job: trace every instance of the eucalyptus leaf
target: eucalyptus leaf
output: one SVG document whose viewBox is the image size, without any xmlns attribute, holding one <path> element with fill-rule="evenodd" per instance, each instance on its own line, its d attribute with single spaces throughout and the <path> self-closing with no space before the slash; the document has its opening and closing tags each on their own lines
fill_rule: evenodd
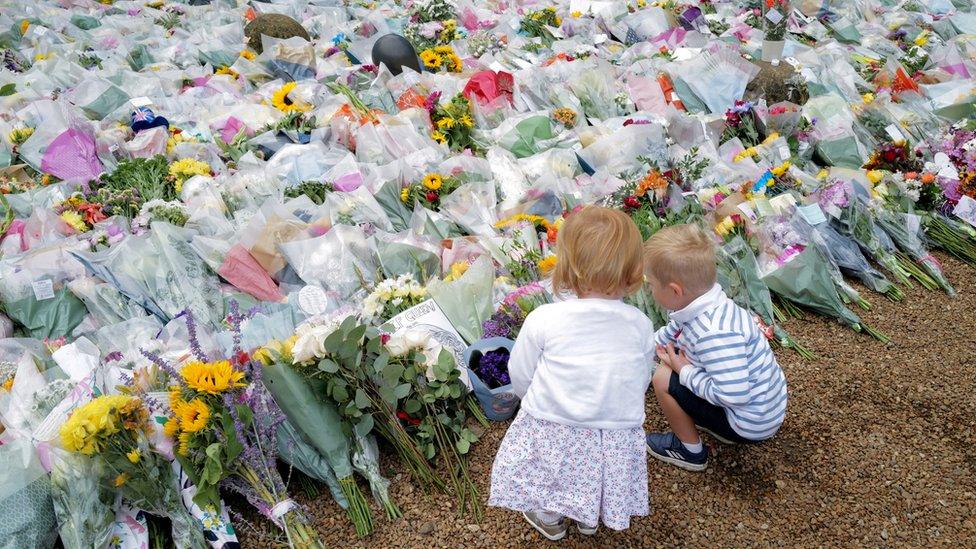
<svg viewBox="0 0 976 549">
<path fill-rule="evenodd" d="M 336 373 L 339 369 L 339 365 L 333 360 L 328 358 L 324 358 L 319 362 L 318 366 L 319 370 L 328 373 Z"/>
<path fill-rule="evenodd" d="M 361 409 L 367 409 L 370 405 L 370 401 L 366 393 L 361 389 L 357 389 L 355 395 L 355 405 Z"/>
<path fill-rule="evenodd" d="M 374 421 L 371 415 L 367 414 L 362 417 L 359 422 L 355 425 L 354 430 L 357 436 L 361 437 L 365 437 L 373 430 L 374 426 Z"/>
<path fill-rule="evenodd" d="M 410 384 L 401 384 L 394 389 L 394 393 L 397 399 L 402 399 L 406 397 L 410 392 L 411 388 Z"/>
<path fill-rule="evenodd" d="M 414 399 L 410 399 L 405 402 L 403 410 L 408 414 L 414 414 L 420 411 L 422 404 L 418 400 Z"/>
</svg>

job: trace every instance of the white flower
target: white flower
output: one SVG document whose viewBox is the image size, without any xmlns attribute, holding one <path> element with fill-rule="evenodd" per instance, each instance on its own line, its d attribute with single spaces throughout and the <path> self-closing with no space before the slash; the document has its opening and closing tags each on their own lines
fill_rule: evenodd
<svg viewBox="0 0 976 549">
<path fill-rule="evenodd" d="M 338 327 L 335 322 L 329 322 L 324 324 L 302 324 L 296 330 L 297 338 L 292 350 L 293 358 L 293 362 L 297 364 L 308 362 L 314 359 L 325 357 L 327 353 L 324 344 L 325 339 Z"/>
</svg>

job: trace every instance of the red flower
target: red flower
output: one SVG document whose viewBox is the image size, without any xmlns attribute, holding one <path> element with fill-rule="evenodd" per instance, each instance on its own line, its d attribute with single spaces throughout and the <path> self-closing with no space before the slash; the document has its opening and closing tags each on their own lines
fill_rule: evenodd
<svg viewBox="0 0 976 549">
<path fill-rule="evenodd" d="M 242 351 L 236 354 L 234 358 L 237 365 L 243 365 L 249 362 L 250 360 L 248 353 Z"/>
<path fill-rule="evenodd" d="M 743 222 L 743 217 L 739 214 L 735 213 L 730 216 L 732 222 L 736 224 L 739 224 Z"/>
<path fill-rule="evenodd" d="M 896 151 L 892 150 L 888 150 L 884 151 L 883 156 L 884 160 L 888 162 L 892 162 L 896 159 L 897 155 Z"/>
<path fill-rule="evenodd" d="M 391 338 L 392 337 L 388 334 L 385 333 L 380 335 L 381 343 L 385 345 Z"/>
<path fill-rule="evenodd" d="M 439 196 L 437 192 L 431 191 L 426 192 L 426 197 L 427 201 L 432 203 L 438 200 Z"/>
<path fill-rule="evenodd" d="M 421 420 L 409 416 L 406 412 L 402 411 L 397 411 L 396 414 L 397 418 L 408 423 L 409 425 L 414 426 L 421 424 Z"/>
<path fill-rule="evenodd" d="M 639 199 L 635 196 L 627 196 L 624 200 L 624 204 L 627 208 L 636 209 L 640 207 L 640 203 Z"/>
</svg>

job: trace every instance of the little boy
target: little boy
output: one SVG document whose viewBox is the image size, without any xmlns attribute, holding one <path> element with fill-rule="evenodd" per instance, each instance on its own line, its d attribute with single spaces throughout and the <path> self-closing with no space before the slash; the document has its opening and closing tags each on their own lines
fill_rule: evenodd
<svg viewBox="0 0 976 549">
<path fill-rule="evenodd" d="M 673 432 L 648 434 L 647 441 L 651 456 L 688 470 L 701 471 L 707 467 L 708 451 L 699 437 L 698 428 L 725 443 L 754 443 L 770 438 L 778 431 L 785 417 L 787 390 L 785 378 L 765 337 L 751 314 L 728 298 L 716 281 L 716 259 L 713 242 L 699 229 L 691 224 L 664 228 L 647 241 L 644 248 L 645 271 L 656 302 L 671 313 L 669 323 L 654 334 L 660 364 L 651 379 L 656 396 Z"/>
</svg>

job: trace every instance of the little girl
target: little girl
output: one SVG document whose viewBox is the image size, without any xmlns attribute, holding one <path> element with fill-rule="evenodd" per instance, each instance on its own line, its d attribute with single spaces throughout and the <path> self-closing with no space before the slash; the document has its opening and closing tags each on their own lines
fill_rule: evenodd
<svg viewBox="0 0 976 549">
<path fill-rule="evenodd" d="M 642 241 L 637 228 L 628 215 L 602 207 L 589 207 L 569 217 L 558 238 L 558 261 L 553 278 L 553 293 L 572 292 L 578 297 L 539 307 L 527 317 L 510 356 L 509 369 L 514 391 L 523 399 L 520 412 L 507 431 L 493 465 L 489 505 L 521 511 L 525 519 L 545 537 L 556 542 L 566 536 L 569 518 L 576 522 L 581 534 L 594 535 L 600 518 L 607 527 L 617 530 L 629 528 L 630 517 L 649 514 L 645 436 L 642 427 L 645 417 L 645 394 L 650 382 L 654 331 L 651 321 L 638 310 L 620 301 L 642 284 Z"/>
</svg>

